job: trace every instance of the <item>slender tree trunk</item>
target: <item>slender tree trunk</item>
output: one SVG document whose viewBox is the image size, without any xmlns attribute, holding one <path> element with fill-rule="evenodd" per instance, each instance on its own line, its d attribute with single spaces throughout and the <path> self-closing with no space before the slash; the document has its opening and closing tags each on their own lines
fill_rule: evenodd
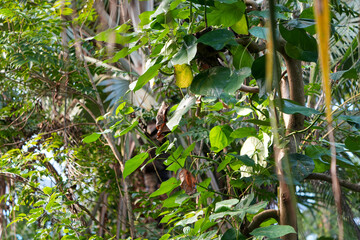
<svg viewBox="0 0 360 240">
<path fill-rule="evenodd" d="M 294 186 L 287 183 L 284 178 L 290 171 L 288 165 L 282 161 L 287 161 L 286 156 L 289 153 L 295 153 L 301 139 L 301 134 L 294 134 L 289 140 L 288 148 L 276 150 L 275 158 L 278 166 L 281 166 L 286 169 L 280 169 L 281 173 L 277 174 L 282 176 L 279 180 L 279 199 L 280 221 L 280 225 L 291 225 L 297 232 L 297 215 L 295 194 Z M 304 88 L 301 65 L 301 61 L 293 59 L 286 54 L 282 47 L 280 50 L 285 62 L 287 70 L 287 78 L 281 79 L 280 86 L 282 98 L 286 98 L 294 101 L 303 106 L 305 101 L 304 94 Z M 284 120 L 286 128 L 286 134 L 290 133 L 290 132 L 303 129 L 304 125 L 304 116 L 300 114 L 296 114 L 288 115 L 284 114 Z M 298 239 L 297 234 L 289 234 L 282 237 L 282 239 L 289 240 L 294 240 Z"/>
</svg>

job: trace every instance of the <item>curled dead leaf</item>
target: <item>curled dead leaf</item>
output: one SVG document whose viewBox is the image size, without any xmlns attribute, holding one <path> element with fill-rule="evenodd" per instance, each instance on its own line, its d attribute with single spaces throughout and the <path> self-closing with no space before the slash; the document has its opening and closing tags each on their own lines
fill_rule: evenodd
<svg viewBox="0 0 360 240">
<path fill-rule="evenodd" d="M 179 178 L 181 182 L 182 183 L 180 185 L 182 189 L 184 189 L 186 194 L 191 195 L 195 193 L 196 191 L 195 184 L 197 183 L 196 178 L 192 175 L 191 171 L 190 173 L 187 169 L 182 169 L 179 174 Z"/>
<path fill-rule="evenodd" d="M 169 104 L 168 106 L 165 102 L 162 102 L 162 104 L 158 111 L 156 118 L 156 129 L 158 130 L 156 139 L 160 141 L 164 138 L 165 133 L 166 133 L 170 132 L 169 128 L 166 126 L 167 118 L 167 112 L 169 108 Z"/>
</svg>

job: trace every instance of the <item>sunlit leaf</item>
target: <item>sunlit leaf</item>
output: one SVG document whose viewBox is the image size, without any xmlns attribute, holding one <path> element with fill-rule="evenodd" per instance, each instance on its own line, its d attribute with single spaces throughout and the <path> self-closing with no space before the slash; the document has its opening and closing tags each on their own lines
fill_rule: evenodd
<svg viewBox="0 0 360 240">
<path fill-rule="evenodd" d="M 146 152 L 142 153 L 141 153 L 130 159 L 125 162 L 125 165 L 123 173 L 123 178 L 125 178 L 137 169 L 149 156 L 150 155 Z"/>
<path fill-rule="evenodd" d="M 276 238 L 283 236 L 290 233 L 295 233 L 296 235 L 296 232 L 293 227 L 286 225 L 273 225 L 266 227 L 258 228 L 251 232 L 250 234 L 257 237 L 261 237 Z"/>
<path fill-rule="evenodd" d="M 193 78 L 192 71 L 190 66 L 186 64 L 181 64 L 183 65 L 174 65 L 175 71 L 176 85 L 181 88 L 186 88 L 190 86 L 192 82 Z"/>
</svg>

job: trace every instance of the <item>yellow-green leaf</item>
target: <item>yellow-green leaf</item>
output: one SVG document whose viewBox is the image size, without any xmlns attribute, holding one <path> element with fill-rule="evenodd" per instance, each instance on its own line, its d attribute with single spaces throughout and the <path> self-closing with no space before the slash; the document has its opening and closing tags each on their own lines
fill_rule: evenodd
<svg viewBox="0 0 360 240">
<path fill-rule="evenodd" d="M 180 65 L 174 65 L 175 71 L 176 85 L 181 88 L 186 88 L 190 86 L 192 82 L 193 78 L 193 76 L 191 68 L 188 64 L 184 64 Z"/>
<path fill-rule="evenodd" d="M 242 34 L 247 35 L 248 33 L 248 27 L 246 19 L 246 15 L 244 14 L 243 14 L 240 20 L 235 23 L 235 24 L 231 26 L 232 30 L 233 30 L 238 34 Z"/>
</svg>

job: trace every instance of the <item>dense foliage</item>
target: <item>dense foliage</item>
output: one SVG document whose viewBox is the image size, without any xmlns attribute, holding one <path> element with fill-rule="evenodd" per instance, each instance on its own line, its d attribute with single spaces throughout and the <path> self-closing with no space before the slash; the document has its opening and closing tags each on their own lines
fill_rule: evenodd
<svg viewBox="0 0 360 240">
<path fill-rule="evenodd" d="M 334 0 L 330 3 L 331 20 L 330 57 L 332 102 L 333 130 L 329 130 L 325 115 L 325 95 L 322 89 L 321 68 L 318 59 L 318 32 L 312 1 L 268 1 L 217 0 L 109 1 L 46 1 L 34 0 L 16 1 L 2 0 L 0 4 L 0 93 L 0 239 L 279 239 L 306 239 L 337 239 L 339 232 L 337 214 L 343 221 L 345 239 L 360 239 L 360 171 L 359 60 L 358 2 Z M 330 175 L 331 151 L 331 133 L 335 138 L 337 172 L 341 189 L 341 212 L 336 210 Z M 292 211 L 281 207 L 282 186 L 288 187 L 290 202 L 296 206 L 295 223 L 283 221 L 284 211 Z"/>
</svg>

